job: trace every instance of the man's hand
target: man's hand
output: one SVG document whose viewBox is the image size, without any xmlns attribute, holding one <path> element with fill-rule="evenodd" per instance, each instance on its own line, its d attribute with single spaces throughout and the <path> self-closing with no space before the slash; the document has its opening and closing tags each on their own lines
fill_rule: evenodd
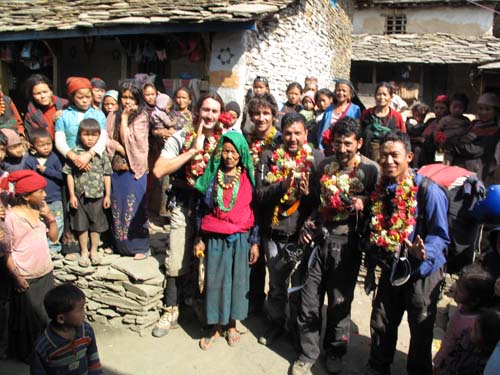
<svg viewBox="0 0 500 375">
<path fill-rule="evenodd" d="M 364 203 L 362 199 L 358 197 L 353 197 L 352 200 L 352 208 L 356 211 L 363 211 L 364 209 Z"/>
<path fill-rule="evenodd" d="M 307 220 L 304 224 L 299 236 L 299 244 L 306 245 L 308 245 L 312 240 L 312 233 L 316 230 L 316 226 L 312 220 Z"/>
<path fill-rule="evenodd" d="M 203 134 L 204 122 L 205 121 L 201 120 L 197 130 L 197 133 L 196 138 L 194 142 L 193 147 L 196 151 L 201 151 L 204 149 L 205 135 Z"/>
<path fill-rule="evenodd" d="M 252 265 L 256 263 L 259 257 L 259 248 L 257 244 L 252 244 L 250 249 L 249 264 Z"/>
<path fill-rule="evenodd" d="M 426 255 L 425 246 L 423 239 L 418 235 L 417 235 L 413 243 L 407 239 L 405 241 L 409 254 L 416 258 L 417 259 L 422 261 L 426 259 Z"/>
<path fill-rule="evenodd" d="M 308 171 L 303 173 L 302 172 L 299 184 L 299 189 L 302 195 L 305 196 L 309 195 L 309 177 L 310 173 Z"/>
</svg>

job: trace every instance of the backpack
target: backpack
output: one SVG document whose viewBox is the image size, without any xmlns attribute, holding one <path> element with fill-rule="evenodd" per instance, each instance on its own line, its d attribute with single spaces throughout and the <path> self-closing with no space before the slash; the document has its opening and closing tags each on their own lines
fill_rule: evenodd
<svg viewBox="0 0 500 375">
<path fill-rule="evenodd" d="M 445 270 L 449 273 L 458 273 L 466 265 L 471 264 L 474 260 L 475 251 L 478 247 L 481 224 L 474 216 L 472 212 L 476 202 L 483 199 L 485 195 L 485 187 L 475 173 L 459 167 L 440 164 L 428 164 L 419 169 L 417 173 L 424 176 L 417 194 L 417 203 L 419 208 L 425 208 L 425 197 L 427 189 L 431 181 L 437 184 L 445 193 L 448 198 L 448 220 L 450 243 L 446 252 L 447 265 Z M 420 210 L 419 218 L 425 217 L 425 210 Z"/>
</svg>

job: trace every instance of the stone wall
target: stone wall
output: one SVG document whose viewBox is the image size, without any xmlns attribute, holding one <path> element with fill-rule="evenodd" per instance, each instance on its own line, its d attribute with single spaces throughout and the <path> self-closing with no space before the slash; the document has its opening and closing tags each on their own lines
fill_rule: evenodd
<svg viewBox="0 0 500 375">
<path fill-rule="evenodd" d="M 225 101 L 235 100 L 242 104 L 245 93 L 251 86 L 254 78 L 259 75 L 268 78 L 272 93 L 279 102 L 284 102 L 286 86 L 290 83 L 296 81 L 302 84 L 306 76 L 314 76 L 318 78 L 320 87 L 333 87 L 333 78 L 342 78 L 349 77 L 350 70 L 353 3 L 349 0 L 338 0 L 336 7 L 328 0 L 297 0 L 285 9 L 258 21 L 255 29 L 236 33 L 217 33 L 213 34 L 209 71 L 211 88 L 216 89 Z"/>
<path fill-rule="evenodd" d="M 286 86 L 293 81 L 303 84 L 305 76 L 314 76 L 318 78 L 320 87 L 333 87 L 333 79 L 349 77 L 350 69 L 352 20 L 353 4 L 348 0 L 340 0 L 335 7 L 327 0 L 302 0 L 296 2 L 284 10 L 267 19 L 257 22 L 257 31 L 249 31 L 245 33 L 247 72 L 246 70 L 245 88 L 250 88 L 255 76 L 260 75 L 268 78 L 272 92 L 279 101 L 284 101 Z"/>
<path fill-rule="evenodd" d="M 86 295 L 87 320 L 110 325 L 117 328 L 127 328 L 142 335 L 149 334 L 152 327 L 159 319 L 162 302 L 165 279 L 159 268 L 163 262 L 161 256 L 151 257 L 137 262 L 130 257 L 123 257 L 114 254 L 110 255 L 103 255 L 103 261 L 99 266 L 81 267 L 74 263 L 69 263 L 61 258 L 54 260 L 54 275 L 57 283 L 70 282 L 78 286 Z"/>
</svg>

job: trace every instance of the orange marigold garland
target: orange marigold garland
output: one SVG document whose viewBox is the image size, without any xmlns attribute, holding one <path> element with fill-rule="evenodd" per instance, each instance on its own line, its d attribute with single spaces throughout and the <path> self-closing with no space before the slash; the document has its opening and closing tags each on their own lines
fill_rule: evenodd
<svg viewBox="0 0 500 375">
<path fill-rule="evenodd" d="M 204 172 L 220 138 L 222 133 L 222 128 L 217 124 L 212 135 L 205 138 L 204 145 L 204 149 L 200 151 L 187 163 L 185 168 L 187 184 L 192 187 L 196 182 L 197 178 L 201 176 Z M 192 129 L 187 130 L 183 148 L 183 153 L 188 151 L 192 146 L 193 143 L 196 138 L 196 131 Z"/>
<path fill-rule="evenodd" d="M 249 149 L 252 159 L 254 166 L 256 167 L 260 160 L 263 151 L 267 149 L 273 149 L 277 146 L 274 139 L 278 130 L 274 127 L 272 127 L 268 135 L 263 139 L 259 139 L 252 134 L 248 136 Z"/>
<path fill-rule="evenodd" d="M 311 147 L 305 143 L 295 156 L 291 156 L 285 149 L 284 145 L 279 146 L 272 154 L 272 159 L 273 163 L 270 167 L 270 169 L 265 178 L 266 182 L 270 184 L 286 180 L 289 173 L 293 171 L 294 177 L 298 179 L 302 174 L 310 171 L 312 167 L 314 160 Z M 292 183 L 285 194 L 281 198 L 279 204 L 275 206 L 272 222 L 274 225 L 278 223 L 278 217 L 281 216 L 285 217 L 290 216 L 298 209 L 300 203 L 298 187 Z M 289 205 L 288 209 L 284 209 L 284 204 Z"/>
<path fill-rule="evenodd" d="M 383 182 L 378 184 L 375 190 L 371 195 L 372 207 L 371 211 L 372 215 L 370 226 L 371 231 L 370 236 L 370 243 L 383 249 L 388 252 L 393 253 L 398 251 L 404 240 L 409 238 L 414 229 L 416 222 L 414 216 L 416 212 L 417 202 L 416 196 L 418 189 L 412 176 L 408 176 L 396 187 L 394 197 L 390 200 L 392 212 L 387 205 L 389 200 L 385 199 L 386 191 Z M 389 217 L 390 211 L 393 214 Z"/>
</svg>

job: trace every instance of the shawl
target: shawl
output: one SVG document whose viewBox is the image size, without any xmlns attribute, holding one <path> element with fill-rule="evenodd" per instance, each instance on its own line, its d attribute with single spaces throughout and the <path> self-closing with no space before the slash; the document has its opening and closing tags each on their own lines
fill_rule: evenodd
<svg viewBox="0 0 500 375">
<path fill-rule="evenodd" d="M 247 173 L 252 185 L 255 186 L 254 170 L 253 163 L 249 150 L 247 142 L 245 138 L 240 132 L 230 131 L 223 134 L 220 139 L 204 173 L 196 182 L 194 187 L 203 194 L 205 194 L 216 177 L 221 163 L 221 156 L 223 143 L 226 141 L 230 141 L 234 145 L 240 156 L 240 164 Z"/>
<path fill-rule="evenodd" d="M 112 112 L 108 115 L 107 122 L 108 141 L 107 146 L 108 153 L 112 159 L 115 152 L 117 142 L 124 146 L 130 167 L 134 174 L 135 179 L 139 179 L 147 172 L 148 166 L 147 158 L 149 149 L 148 145 L 149 123 L 147 114 L 144 112 L 140 113 L 130 121 L 125 132 L 125 139 L 120 139 L 119 128 L 114 128 L 121 123 L 116 124 L 116 119 L 121 117 L 121 112 Z"/>
<path fill-rule="evenodd" d="M 24 119 L 24 126 L 26 130 L 29 140 L 30 138 L 30 133 L 33 129 L 38 128 L 43 128 L 48 130 L 51 132 L 51 136 L 54 137 L 54 121 L 50 124 L 44 116 L 44 112 L 45 112 L 50 108 L 55 107 L 56 111 L 59 110 L 63 110 L 67 108 L 69 104 L 69 101 L 53 95 L 52 100 L 52 105 L 45 109 L 43 109 L 35 104 L 33 101 L 30 101 L 27 107 L 27 112 Z"/>
</svg>

